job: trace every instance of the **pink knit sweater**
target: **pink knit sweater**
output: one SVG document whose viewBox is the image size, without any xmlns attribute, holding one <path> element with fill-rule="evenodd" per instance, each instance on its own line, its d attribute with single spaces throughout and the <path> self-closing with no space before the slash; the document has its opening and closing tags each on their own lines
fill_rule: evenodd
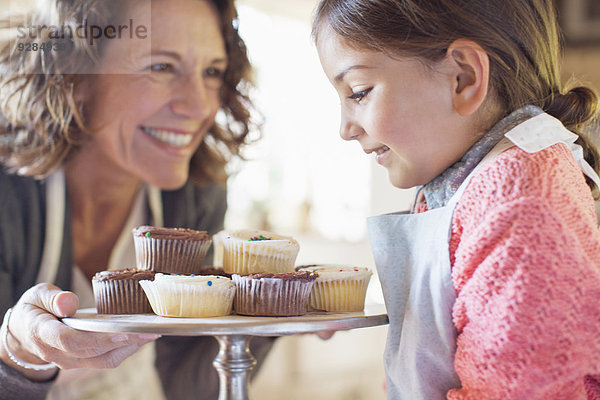
<svg viewBox="0 0 600 400">
<path fill-rule="evenodd" d="M 453 311 L 453 320 L 458 332 L 455 367 L 463 387 L 449 392 L 448 399 L 553 400 L 600 399 L 600 237 L 590 191 L 580 170 L 566 146 L 558 144 L 535 154 L 529 154 L 514 146 L 492 160 L 472 179 L 457 206 L 453 219 L 450 249 L 453 282 L 458 296 Z"/>
</svg>

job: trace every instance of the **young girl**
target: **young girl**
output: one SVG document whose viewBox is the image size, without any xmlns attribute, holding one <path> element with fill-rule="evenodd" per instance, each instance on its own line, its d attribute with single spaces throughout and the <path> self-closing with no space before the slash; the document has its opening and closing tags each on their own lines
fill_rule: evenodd
<svg viewBox="0 0 600 400">
<path fill-rule="evenodd" d="M 592 193 L 599 185 L 597 152 L 578 134 L 596 112 L 596 95 L 584 86 L 565 91 L 559 79 L 557 26 L 552 0 L 323 0 L 317 8 L 313 32 L 324 71 L 340 95 L 342 112 L 341 137 L 358 141 L 367 154 L 374 153 L 378 163 L 388 170 L 391 183 L 398 188 L 420 187 L 412 213 L 381 216 L 369 219 L 370 236 L 391 322 L 385 354 L 387 395 L 391 399 L 600 399 L 600 240 Z"/>
</svg>

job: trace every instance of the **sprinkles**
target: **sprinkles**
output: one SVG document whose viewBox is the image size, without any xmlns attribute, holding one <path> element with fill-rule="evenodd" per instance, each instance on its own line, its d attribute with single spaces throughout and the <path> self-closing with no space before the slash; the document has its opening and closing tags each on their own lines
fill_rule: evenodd
<svg viewBox="0 0 600 400">
<path fill-rule="evenodd" d="M 257 241 L 272 240 L 271 238 L 263 236 L 264 235 L 258 235 L 260 236 L 255 236 L 247 240 L 250 241 Z"/>
<path fill-rule="evenodd" d="M 149 232 L 147 232 L 143 235 L 145 235 L 145 237 L 150 238 L 151 237 L 151 233 Z"/>
<path fill-rule="evenodd" d="M 210 286 L 212 286 L 212 281 L 207 281 L 207 285 Z"/>
</svg>

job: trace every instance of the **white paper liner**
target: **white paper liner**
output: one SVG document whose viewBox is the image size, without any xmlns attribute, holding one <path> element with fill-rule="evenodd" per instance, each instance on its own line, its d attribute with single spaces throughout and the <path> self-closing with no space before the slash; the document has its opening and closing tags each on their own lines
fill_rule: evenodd
<svg viewBox="0 0 600 400">
<path fill-rule="evenodd" d="M 235 285 L 230 281 L 226 284 L 221 284 L 212 286 L 208 286 L 206 282 L 200 283 L 161 282 L 142 280 L 140 283 L 146 295 L 155 314 L 168 317 L 188 317 L 193 318 L 223 316 L 231 313 L 233 301 L 235 294 Z"/>
<path fill-rule="evenodd" d="M 279 240 L 267 241 L 251 241 L 234 238 L 222 239 L 223 251 L 223 268 L 226 273 L 245 275 L 257 273 L 275 273 L 294 272 L 295 268 L 294 264 L 300 247 L 293 243 L 286 244 Z"/>
<path fill-rule="evenodd" d="M 236 294 L 234 302 L 234 309 L 237 314 L 261 316 L 289 316 L 304 315 L 307 311 L 308 301 L 311 290 L 315 281 L 282 279 L 274 278 L 263 278 L 257 279 L 237 275 L 233 275 L 232 279 L 236 286 Z"/>
<path fill-rule="evenodd" d="M 96 307 L 98 314 L 131 314 L 148 313 L 153 312 L 145 294 L 137 280 L 130 279 L 128 280 L 112 280 L 100 281 L 92 280 L 92 286 L 96 303 Z"/>
<path fill-rule="evenodd" d="M 330 281 L 321 281 L 317 278 L 310 296 L 309 305 L 311 309 L 327 311 L 328 312 L 357 312 L 363 310 L 369 279 L 358 279 Z"/>
<path fill-rule="evenodd" d="M 190 241 L 182 240 L 157 238 L 134 235 L 134 241 L 136 257 L 136 267 L 139 269 L 150 270 L 158 272 L 181 274 L 198 274 L 203 265 L 203 262 L 212 242 L 210 239 L 202 241 Z"/>
</svg>

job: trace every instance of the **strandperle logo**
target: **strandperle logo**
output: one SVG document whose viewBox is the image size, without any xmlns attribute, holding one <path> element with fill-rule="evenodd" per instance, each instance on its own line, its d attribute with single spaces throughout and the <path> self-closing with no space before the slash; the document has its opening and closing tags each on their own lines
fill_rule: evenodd
<svg viewBox="0 0 600 400">
<path fill-rule="evenodd" d="M 83 19 L 83 23 L 74 28 L 69 25 L 58 26 L 56 25 L 37 25 L 21 26 L 17 27 L 17 39 L 30 39 L 34 40 L 41 39 L 50 41 L 45 43 L 21 43 L 23 48 L 27 44 L 29 44 L 29 49 L 21 48 L 20 51 L 29 51 L 45 50 L 44 45 L 54 50 L 57 43 L 52 43 L 53 40 L 57 41 L 67 39 L 84 39 L 92 46 L 96 40 L 103 38 L 110 39 L 146 39 L 148 36 L 148 28 L 142 24 L 136 24 L 133 19 L 129 19 L 127 23 L 123 24 L 102 26 L 94 25 L 88 25 L 87 19 Z M 36 50 L 31 47 L 36 44 Z M 47 36 L 42 33 L 47 32 Z"/>
</svg>

